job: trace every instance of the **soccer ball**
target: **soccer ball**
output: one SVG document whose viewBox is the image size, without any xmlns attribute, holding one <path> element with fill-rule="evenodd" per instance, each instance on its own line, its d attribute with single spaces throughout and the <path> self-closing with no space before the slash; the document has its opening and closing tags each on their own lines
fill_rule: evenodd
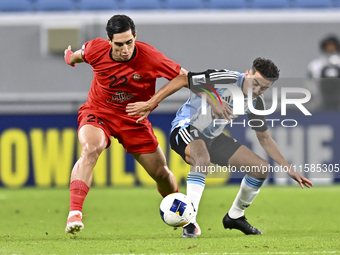
<svg viewBox="0 0 340 255">
<path fill-rule="evenodd" d="M 163 221 L 170 226 L 175 227 L 182 226 L 186 224 L 191 220 L 194 215 L 195 211 L 193 204 L 187 196 L 181 193 L 172 193 L 165 197 L 162 201 L 160 205 L 160 214 Z"/>
</svg>

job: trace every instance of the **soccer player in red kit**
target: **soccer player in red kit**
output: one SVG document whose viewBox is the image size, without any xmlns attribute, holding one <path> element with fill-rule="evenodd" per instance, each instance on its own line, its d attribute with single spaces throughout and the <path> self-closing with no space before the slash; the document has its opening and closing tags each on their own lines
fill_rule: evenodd
<svg viewBox="0 0 340 255">
<path fill-rule="evenodd" d="M 99 38 L 86 42 L 81 49 L 73 53 L 70 46 L 65 51 L 65 60 L 69 65 L 74 66 L 78 63 L 85 62 L 93 67 L 94 76 L 86 103 L 80 107 L 78 117 L 78 138 L 82 149 L 80 157 L 74 166 L 71 174 L 70 195 L 70 209 L 65 232 L 75 234 L 84 228 L 82 221 L 82 211 L 83 203 L 91 185 L 94 167 L 102 151 L 110 146 L 110 136 L 115 137 L 125 148 L 144 168 L 156 182 L 159 193 L 163 196 L 178 191 L 176 179 L 167 166 L 166 159 L 153 132 L 151 123 L 146 119 L 136 124 L 137 116 L 128 116 L 125 110 L 127 104 L 139 101 L 146 101 L 151 98 L 155 91 L 156 78 L 164 77 L 170 80 L 179 75 L 188 73 L 180 65 L 169 59 L 162 53 L 146 43 L 136 41 L 136 32 L 133 20 L 125 15 L 115 15 L 109 19 L 106 27 L 107 35 L 107 40 Z"/>
</svg>

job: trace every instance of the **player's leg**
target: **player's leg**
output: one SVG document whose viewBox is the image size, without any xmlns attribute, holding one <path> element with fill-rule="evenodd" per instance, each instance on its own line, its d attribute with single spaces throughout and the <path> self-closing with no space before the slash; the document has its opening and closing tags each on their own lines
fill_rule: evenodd
<svg viewBox="0 0 340 255">
<path fill-rule="evenodd" d="M 194 238 L 198 235 L 201 235 L 201 231 L 196 219 L 197 214 L 199 209 L 199 205 L 205 186 L 205 181 L 208 171 L 210 164 L 210 157 L 204 141 L 200 139 L 192 141 L 186 148 L 185 151 L 186 160 L 188 163 L 188 159 L 192 166 L 191 170 L 188 175 L 187 180 L 187 195 L 194 205 L 195 211 L 195 215 L 191 220 L 189 225 L 183 227 L 183 232 L 182 237 L 187 238 Z M 195 228 L 192 228 L 194 224 Z"/>
<path fill-rule="evenodd" d="M 65 228 L 66 233 L 70 233 L 75 234 L 84 228 L 82 221 L 82 209 L 84 201 L 92 183 L 93 169 L 102 151 L 106 148 L 107 142 L 105 133 L 101 128 L 90 125 L 83 125 L 78 132 L 78 138 L 82 149 L 80 157 L 74 166 L 71 173 L 70 196 L 70 209 L 66 229 Z"/>
<path fill-rule="evenodd" d="M 178 186 L 174 176 L 167 166 L 166 159 L 160 147 L 157 147 L 158 143 L 156 138 L 153 132 L 151 124 L 148 120 L 144 120 L 140 123 L 136 123 L 136 119 L 124 115 L 120 117 L 124 119 L 125 126 L 119 125 L 120 132 L 113 135 L 123 144 L 127 151 L 132 154 L 135 158 L 144 168 L 155 181 L 156 181 L 158 190 L 163 196 L 174 192 L 178 192 Z"/>
<path fill-rule="evenodd" d="M 143 167 L 156 182 L 158 191 L 163 197 L 171 193 L 178 192 L 178 186 L 175 177 L 168 167 L 164 153 L 159 145 L 156 137 L 154 134 L 151 123 L 146 119 L 141 122 L 137 123 L 138 116 L 129 116 L 125 114 L 119 114 L 118 112 L 114 119 L 119 119 L 118 122 L 111 120 L 112 124 L 113 132 L 114 137 L 123 145 L 127 152 L 131 154 Z"/>
<path fill-rule="evenodd" d="M 234 154 L 229 160 L 229 164 L 235 166 L 239 169 L 243 169 L 247 171 L 246 175 L 242 181 L 240 190 L 229 212 L 229 216 L 233 218 L 238 218 L 244 215 L 244 212 L 250 205 L 256 197 L 259 192 L 262 185 L 264 181 L 267 177 L 268 173 L 264 167 L 268 167 L 268 162 L 267 162 L 258 156 L 245 146 L 241 146 Z"/>
<path fill-rule="evenodd" d="M 93 169 L 96 164 L 100 154 L 105 149 L 107 145 L 106 136 L 104 132 L 101 128 L 96 127 L 92 125 L 85 125 L 80 128 L 78 133 L 78 137 L 81 147 L 81 153 L 80 157 L 76 163 L 71 173 L 71 182 L 75 180 L 81 180 L 89 187 L 91 186 L 93 173 L 92 174 Z"/>
<path fill-rule="evenodd" d="M 240 189 L 229 211 L 223 219 L 223 223 L 225 228 L 233 228 L 238 229 L 247 234 L 262 234 L 259 230 L 251 226 L 246 220 L 244 216 L 244 212 L 250 205 L 254 200 L 258 194 L 262 185 L 267 177 L 268 173 L 266 167 L 270 166 L 267 162 L 258 156 L 245 146 L 242 145 L 234 154 L 229 160 L 229 164 L 236 167 L 241 170 L 245 170 L 247 173 L 241 182 Z"/>
<path fill-rule="evenodd" d="M 196 209 L 195 215 L 187 226 L 184 226 L 183 231 L 182 237 L 188 238 L 193 238 L 202 233 L 196 221 L 196 217 L 198 210 L 199 205 L 205 186 L 205 181 L 207 170 L 210 165 L 210 157 L 203 137 L 201 133 L 195 128 L 191 126 L 186 127 L 177 128 L 172 132 L 170 136 L 170 140 L 171 148 L 177 152 L 187 163 L 192 165 L 191 171 L 189 173 L 187 179 L 187 195 L 194 205 L 195 211 Z"/>
<path fill-rule="evenodd" d="M 150 153 L 143 153 L 141 154 L 131 153 L 134 158 L 139 162 L 148 173 L 156 182 L 159 193 L 164 197 L 171 193 L 178 192 L 178 187 L 176 179 L 172 172 L 168 168 L 165 156 L 162 150 L 158 144 L 158 146 L 155 151 Z"/>
</svg>

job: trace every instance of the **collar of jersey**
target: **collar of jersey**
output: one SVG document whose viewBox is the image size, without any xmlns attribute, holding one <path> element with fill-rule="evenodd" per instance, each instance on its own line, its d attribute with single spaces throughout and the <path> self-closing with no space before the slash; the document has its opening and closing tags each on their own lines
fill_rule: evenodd
<svg viewBox="0 0 340 255">
<path fill-rule="evenodd" d="M 135 57 L 137 53 L 137 49 L 135 45 L 134 50 L 134 52 L 131 58 L 127 61 L 118 61 L 113 59 L 112 56 L 112 46 L 109 53 L 110 58 L 115 62 L 120 63 L 126 63 L 130 61 L 135 58 Z"/>
</svg>

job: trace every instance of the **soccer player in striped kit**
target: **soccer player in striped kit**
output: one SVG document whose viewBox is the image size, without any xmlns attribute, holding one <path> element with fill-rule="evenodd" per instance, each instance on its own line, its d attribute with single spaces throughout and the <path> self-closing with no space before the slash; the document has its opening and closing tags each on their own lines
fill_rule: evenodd
<svg viewBox="0 0 340 255">
<path fill-rule="evenodd" d="M 248 95 L 248 88 L 250 88 L 253 107 L 258 110 L 265 110 L 264 101 L 262 95 L 279 77 L 279 71 L 277 67 L 270 59 L 256 58 L 250 70 L 243 73 L 226 70 L 216 70 L 210 69 L 204 72 L 196 73 L 190 72 L 186 75 L 178 76 L 162 88 L 149 101 L 128 104 L 127 109 L 128 114 L 141 116 L 139 121 L 148 115 L 151 109 L 166 97 L 183 87 L 187 87 L 195 91 L 186 102 L 178 111 L 172 125 L 170 140 L 171 147 L 182 157 L 184 161 L 193 166 L 187 177 L 187 195 L 192 201 L 197 211 L 205 185 L 205 179 L 208 172 L 204 169 L 209 169 L 211 162 L 223 166 L 233 166 L 239 169 L 255 166 L 258 171 L 248 172 L 244 177 L 241 183 L 240 189 L 230 209 L 224 217 L 222 221 L 225 228 L 237 229 L 248 235 L 259 235 L 263 233 L 249 224 L 244 215 L 244 211 L 248 208 L 256 197 L 268 174 L 269 164 L 246 147 L 230 137 L 222 133 L 228 122 L 237 117 L 231 113 L 235 103 L 231 89 L 220 87 L 215 89 L 216 85 L 228 84 L 242 91 L 244 95 Z M 288 175 L 299 183 L 301 187 L 312 187 L 312 183 L 291 167 L 281 153 L 275 142 L 271 137 L 268 130 L 265 117 L 253 114 L 248 108 L 248 97 L 244 98 L 244 111 L 252 121 L 258 140 L 269 156 L 281 166 L 288 170 Z M 183 229 L 183 238 L 197 238 L 198 227 L 195 216 Z M 209 96 L 213 92 L 217 102 L 221 98 L 221 103 L 215 104 L 214 99 Z M 207 105 L 202 105 L 202 96 L 207 98 Z"/>
</svg>

